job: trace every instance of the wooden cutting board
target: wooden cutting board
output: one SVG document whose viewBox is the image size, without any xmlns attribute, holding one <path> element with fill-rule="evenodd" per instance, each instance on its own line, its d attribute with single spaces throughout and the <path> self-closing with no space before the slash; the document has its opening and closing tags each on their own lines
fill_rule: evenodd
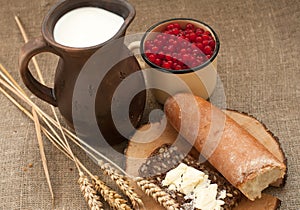
<svg viewBox="0 0 300 210">
<path fill-rule="evenodd" d="M 127 157 L 134 157 L 134 159 L 127 158 L 126 165 L 126 171 L 132 175 L 138 176 L 138 170 L 147 157 L 157 148 L 165 144 L 172 144 L 178 135 L 175 129 L 171 126 L 168 123 L 162 133 L 161 129 L 162 125 L 159 122 L 145 125 L 138 129 L 140 131 L 147 131 L 147 134 L 138 132 L 131 138 L 135 140 L 130 142 L 125 152 Z M 224 112 L 238 123 L 258 140 L 262 144 L 276 157 L 282 162 L 286 163 L 286 159 L 278 140 L 264 125 L 253 117 L 243 113 L 240 113 L 236 111 L 226 110 Z M 261 199 L 259 199 L 253 202 L 245 198 L 235 210 L 250 210 L 254 209 L 265 210 L 271 210 L 275 209 L 279 206 L 280 202 L 276 197 L 264 194 Z M 154 210 L 161 210 L 165 209 L 160 206 L 151 198 L 147 196 L 136 187 L 136 191 L 142 198 L 145 205 L 145 209 Z M 272 185 L 278 187 L 284 184 L 284 180 L 282 178 Z M 183 140 L 178 145 L 183 147 L 188 143 Z M 137 142 L 136 139 L 143 139 L 145 142 Z M 197 155 L 196 151 L 193 150 L 194 154 Z M 141 161 L 137 160 L 136 158 L 141 158 Z M 153 141 L 146 142 L 151 139 Z"/>
</svg>

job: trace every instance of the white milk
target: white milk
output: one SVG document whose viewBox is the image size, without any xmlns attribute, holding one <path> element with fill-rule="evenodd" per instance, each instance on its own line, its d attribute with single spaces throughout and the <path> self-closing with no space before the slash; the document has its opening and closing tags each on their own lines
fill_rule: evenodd
<svg viewBox="0 0 300 210">
<path fill-rule="evenodd" d="M 124 19 L 120 16 L 116 14 L 100 8 L 94 7 L 80 7 L 82 8 L 75 9 L 63 15 L 58 21 L 55 26 L 54 31 L 54 37 L 55 41 L 63 45 L 71 47 L 76 47 L 80 48 L 94 46 L 102 43 L 108 40 L 114 36 L 119 30 L 124 22 Z"/>
</svg>

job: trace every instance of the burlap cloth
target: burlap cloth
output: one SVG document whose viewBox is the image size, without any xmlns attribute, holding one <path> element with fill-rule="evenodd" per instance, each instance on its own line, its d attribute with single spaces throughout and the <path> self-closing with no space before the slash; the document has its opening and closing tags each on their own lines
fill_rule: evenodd
<svg viewBox="0 0 300 210">
<path fill-rule="evenodd" d="M 136 18 L 127 31 L 128 34 L 145 31 L 151 25 L 164 19 L 175 17 L 189 17 L 201 20 L 211 25 L 220 36 L 221 46 L 218 63 L 218 72 L 225 88 L 227 107 L 233 109 L 249 113 L 265 123 L 268 128 L 279 137 L 288 160 L 288 179 L 286 185 L 283 189 L 271 189 L 267 192 L 277 195 L 283 202 L 281 209 L 300 209 L 300 172 L 300 147 L 299 143 L 300 131 L 300 69 L 299 54 L 300 34 L 299 30 L 300 20 L 300 2 L 295 0 L 281 1 L 277 0 L 257 1 L 232 1 L 216 0 L 212 1 L 196 0 L 164 0 L 145 1 L 141 0 L 129 0 L 135 6 L 137 13 Z M 13 105 L 0 93 L 1 106 L 0 111 L 0 149 L 1 153 L 0 164 L 1 181 L 0 194 L 0 209 L 52 209 L 51 199 L 41 161 L 33 123 Z M 14 15 L 19 15 L 28 33 L 30 38 L 39 36 L 43 17 L 56 1 L 52 0 L 0 0 L 0 61 L 12 74 L 23 87 L 18 71 L 18 61 L 19 49 L 23 44 L 23 40 L 14 19 Z M 52 184 L 55 195 L 55 209 L 88 209 L 81 194 L 77 183 L 78 175 L 74 164 L 63 155 L 46 140 L 45 147 Z M 39 64 L 50 86 L 56 63 L 56 58 L 50 55 L 38 56 Z M 100 174 L 92 161 L 82 152 L 77 150 L 78 157 L 96 174 Z M 41 102 L 42 107 L 46 104 Z"/>
</svg>

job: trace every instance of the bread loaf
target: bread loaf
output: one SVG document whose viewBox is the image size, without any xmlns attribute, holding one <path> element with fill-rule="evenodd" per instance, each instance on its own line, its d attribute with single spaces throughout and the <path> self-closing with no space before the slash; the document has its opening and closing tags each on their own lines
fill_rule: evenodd
<svg viewBox="0 0 300 210">
<path fill-rule="evenodd" d="M 284 177 L 286 166 L 282 163 L 251 135 L 233 120 L 227 116 L 219 109 L 203 99 L 190 94 L 186 94 L 182 93 L 168 99 L 165 104 L 165 112 L 170 124 L 206 158 L 231 184 L 239 189 L 249 200 L 254 200 L 261 197 L 261 191 L 278 179 Z"/>
</svg>

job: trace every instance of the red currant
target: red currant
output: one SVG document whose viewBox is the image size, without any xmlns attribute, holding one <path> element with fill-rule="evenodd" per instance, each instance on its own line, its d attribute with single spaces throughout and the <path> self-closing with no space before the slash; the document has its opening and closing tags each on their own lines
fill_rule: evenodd
<svg viewBox="0 0 300 210">
<path fill-rule="evenodd" d="M 152 54 L 148 56 L 149 61 L 153 62 L 151 63 L 155 62 L 156 56 Z"/>
<path fill-rule="evenodd" d="M 210 40 L 209 42 L 209 46 L 213 47 L 211 48 L 214 49 L 215 45 L 215 41 L 214 40 Z"/>
<path fill-rule="evenodd" d="M 191 23 L 187 23 L 184 27 L 181 27 L 179 23 L 174 22 L 168 24 L 164 30 L 153 38 L 153 40 L 149 40 L 145 41 L 145 54 L 149 60 L 151 62 L 165 69 L 179 70 L 191 68 L 196 67 L 200 65 L 208 59 L 210 59 L 215 49 L 216 43 L 210 31 L 207 31 L 202 28 L 200 28 Z"/>
<path fill-rule="evenodd" d="M 171 45 L 167 47 L 167 51 L 169 52 L 173 52 L 175 48 L 174 45 Z"/>
<path fill-rule="evenodd" d="M 171 24 L 167 25 L 167 30 L 171 30 L 175 27 L 174 26 L 171 22 Z"/>
<path fill-rule="evenodd" d="M 162 59 L 166 58 L 165 57 L 165 55 L 163 51 L 161 51 L 157 54 L 157 58 Z"/>
<path fill-rule="evenodd" d="M 197 36 L 195 40 L 195 42 L 199 42 L 198 43 L 202 42 L 203 39 L 201 38 L 203 37 Z"/>
<path fill-rule="evenodd" d="M 189 40 L 192 42 L 194 42 L 197 36 L 195 36 L 197 35 L 193 32 L 189 34 Z"/>
<path fill-rule="evenodd" d="M 170 63 L 166 62 L 164 62 L 162 66 L 162 67 L 166 69 L 170 69 L 171 67 Z"/>
<path fill-rule="evenodd" d="M 174 28 L 176 28 L 180 30 L 181 28 L 179 24 L 180 23 L 173 23 Z"/>
<path fill-rule="evenodd" d="M 171 55 L 170 54 L 166 54 L 165 57 L 166 60 L 171 61 L 173 59 Z"/>
<path fill-rule="evenodd" d="M 190 23 L 186 24 L 186 29 L 190 29 L 193 30 L 194 29 L 194 25 Z"/>
<path fill-rule="evenodd" d="M 153 46 L 151 50 L 153 53 L 157 53 L 159 49 L 157 46 Z"/>
<path fill-rule="evenodd" d="M 208 31 L 206 31 L 203 33 L 209 36 L 211 36 L 211 33 Z"/>
<path fill-rule="evenodd" d="M 204 32 L 205 31 L 201 28 L 197 28 L 196 31 L 196 35 L 199 36 L 203 34 Z"/>
<path fill-rule="evenodd" d="M 207 45 L 207 46 L 204 47 L 204 53 L 207 55 L 211 55 L 212 53 L 212 48 L 211 47 Z"/>
<path fill-rule="evenodd" d="M 174 35 L 178 35 L 179 33 L 179 29 L 178 28 L 174 28 L 173 27 L 172 32 Z"/>
<path fill-rule="evenodd" d="M 187 52 L 186 48 L 182 48 L 180 51 L 181 54 L 185 54 Z"/>
<path fill-rule="evenodd" d="M 157 66 L 160 66 L 161 64 L 161 60 L 158 58 L 156 58 L 154 62 Z"/>
<path fill-rule="evenodd" d="M 182 66 L 180 65 L 176 65 L 174 69 L 177 70 L 181 70 L 182 68 Z"/>
<path fill-rule="evenodd" d="M 203 40 L 202 44 L 205 46 L 207 46 L 209 43 L 209 41 L 207 40 Z"/>
<path fill-rule="evenodd" d="M 203 40 L 209 40 L 209 36 L 207 34 L 203 34 L 202 37 Z"/>
<path fill-rule="evenodd" d="M 196 43 L 196 45 L 202 52 L 204 48 L 204 47 L 202 43 Z"/>
</svg>

